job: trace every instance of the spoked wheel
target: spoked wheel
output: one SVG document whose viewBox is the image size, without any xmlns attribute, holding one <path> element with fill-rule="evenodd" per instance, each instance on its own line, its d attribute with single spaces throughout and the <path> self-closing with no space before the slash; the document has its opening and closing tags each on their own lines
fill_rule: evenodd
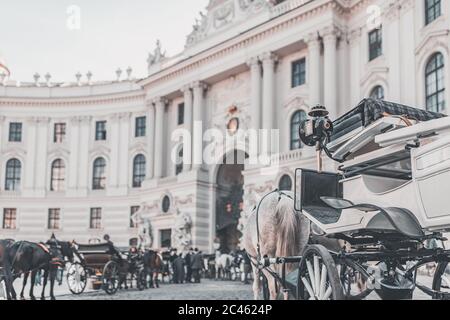
<svg viewBox="0 0 450 320">
<path fill-rule="evenodd" d="M 338 266 L 340 278 L 343 288 L 344 294 L 347 300 L 361 300 L 367 297 L 373 290 L 369 288 L 368 283 L 368 277 L 362 272 L 357 269 L 360 269 L 350 261 Z"/>
<path fill-rule="evenodd" d="M 147 275 L 145 271 L 143 270 L 139 270 L 141 271 L 138 271 L 136 276 L 137 288 L 141 291 L 145 289 L 147 284 Z"/>
<path fill-rule="evenodd" d="M 446 300 L 450 300 L 450 264 L 447 262 L 442 262 L 444 263 L 439 263 L 435 271 L 433 281 L 433 285 L 432 289 L 436 291 L 444 293 L 448 295 L 448 299 L 447 297 Z"/>
<path fill-rule="evenodd" d="M 109 261 L 105 266 L 103 271 L 102 282 L 103 288 L 106 293 L 110 295 L 114 294 L 118 291 L 120 279 L 119 270 L 118 264 L 114 261 Z"/>
<path fill-rule="evenodd" d="M 67 275 L 66 276 L 69 289 L 72 294 L 79 295 L 83 293 L 86 287 L 88 278 L 88 275 L 85 268 L 79 263 L 75 263 L 70 265 L 67 271 Z"/>
<path fill-rule="evenodd" d="M 336 265 L 332 257 L 325 247 L 318 245 L 310 245 L 305 250 L 300 263 L 299 269 L 297 289 L 297 298 L 304 300 L 345 300 L 345 296 L 343 290 Z"/>
</svg>

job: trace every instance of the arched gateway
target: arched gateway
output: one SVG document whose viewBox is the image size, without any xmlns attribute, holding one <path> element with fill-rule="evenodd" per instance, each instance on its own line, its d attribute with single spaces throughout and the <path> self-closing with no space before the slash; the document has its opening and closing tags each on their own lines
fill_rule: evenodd
<svg viewBox="0 0 450 320">
<path fill-rule="evenodd" d="M 216 210 L 216 235 L 220 243 L 220 249 L 225 252 L 231 251 L 237 248 L 241 234 L 237 229 L 238 223 L 243 206 L 243 191 L 244 179 L 242 173 L 244 169 L 244 163 L 246 156 L 245 152 L 236 150 L 227 154 L 222 165 L 218 168 L 217 179 Z"/>
</svg>

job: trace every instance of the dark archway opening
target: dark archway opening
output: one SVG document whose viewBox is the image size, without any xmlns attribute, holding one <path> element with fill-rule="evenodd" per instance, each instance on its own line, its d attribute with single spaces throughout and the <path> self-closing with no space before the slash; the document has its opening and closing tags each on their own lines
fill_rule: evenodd
<svg viewBox="0 0 450 320">
<path fill-rule="evenodd" d="M 217 175 L 216 214 L 216 235 L 220 245 L 219 250 L 225 253 L 228 253 L 235 250 L 239 243 L 239 239 L 242 235 L 237 229 L 238 224 L 241 212 L 243 208 L 243 193 L 244 179 L 242 173 L 244 169 L 244 162 L 247 155 L 242 151 L 235 151 L 228 154 L 224 160 L 224 164 L 220 165 Z"/>
</svg>

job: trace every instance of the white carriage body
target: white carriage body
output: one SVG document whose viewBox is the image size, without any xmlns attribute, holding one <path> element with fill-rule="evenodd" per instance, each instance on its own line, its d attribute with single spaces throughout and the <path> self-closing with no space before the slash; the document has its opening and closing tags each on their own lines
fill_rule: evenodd
<svg viewBox="0 0 450 320">
<path fill-rule="evenodd" d="M 370 204 L 385 208 L 394 207 L 407 209 L 416 217 L 418 222 L 425 233 L 438 232 L 445 232 L 450 230 L 450 118 L 443 118 L 422 122 L 415 122 L 411 123 L 400 117 L 393 117 L 387 116 L 376 121 L 367 127 L 356 130 L 329 144 L 335 158 L 347 159 L 339 168 L 344 173 L 344 178 L 340 182 L 343 193 L 343 198 L 349 200 L 355 204 Z M 377 212 L 364 212 L 354 209 L 344 209 L 341 213 L 337 222 L 325 223 L 306 210 L 301 211 L 327 234 L 345 233 L 366 228 Z M 374 164 L 378 171 L 367 174 L 367 170 L 360 170 L 369 167 Z M 346 178 L 345 173 L 352 171 L 356 173 Z M 385 163 L 387 165 L 376 166 Z"/>
</svg>

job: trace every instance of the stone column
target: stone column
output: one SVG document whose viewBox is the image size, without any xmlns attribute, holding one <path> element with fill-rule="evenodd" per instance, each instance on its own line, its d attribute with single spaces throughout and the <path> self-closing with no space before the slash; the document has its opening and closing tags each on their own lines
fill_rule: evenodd
<svg viewBox="0 0 450 320">
<path fill-rule="evenodd" d="M 348 39 L 349 39 L 350 51 L 350 61 L 349 65 L 350 69 L 350 104 L 353 106 L 357 104 L 361 100 L 360 83 L 360 75 L 361 57 L 360 52 L 361 34 L 361 29 L 359 28 L 350 32 Z"/>
<path fill-rule="evenodd" d="M 274 128 L 275 118 L 275 93 L 275 64 L 278 58 L 273 53 L 267 52 L 269 53 L 264 53 L 261 57 L 263 68 L 263 95 L 262 128 L 268 130 Z"/>
<path fill-rule="evenodd" d="M 154 149 L 155 153 L 154 174 L 155 178 L 163 178 L 163 159 L 164 151 L 163 153 L 164 130 L 164 111 L 166 102 L 164 98 L 159 97 L 154 100 L 155 110 L 155 140 Z"/>
<path fill-rule="evenodd" d="M 308 46 L 308 51 L 309 69 L 307 70 L 308 74 L 309 84 L 308 82 L 309 92 L 309 103 L 311 107 L 323 103 L 321 96 L 321 88 L 320 65 L 321 45 L 320 41 L 318 37 L 318 33 L 314 32 L 309 34 L 305 40 Z"/>
<path fill-rule="evenodd" d="M 192 149 L 193 169 L 198 169 L 202 166 L 203 160 L 203 134 L 204 122 L 203 115 L 205 111 L 204 108 L 204 92 L 207 87 L 204 83 L 200 82 L 196 82 L 192 85 L 193 91 L 193 114 Z"/>
<path fill-rule="evenodd" d="M 23 188 L 25 195 L 31 193 L 35 187 L 36 163 L 36 155 L 38 122 L 38 118 L 31 118 L 26 121 L 26 148 L 27 152 L 26 153 L 25 164 L 21 166 L 25 168 L 24 174 L 22 174 L 23 180 Z"/>
<path fill-rule="evenodd" d="M 5 134 L 5 129 L 4 131 L 5 126 L 5 122 L 6 118 L 5 116 L 0 116 L 0 152 L 4 147 L 4 145 L 6 140 L 4 140 Z"/>
<path fill-rule="evenodd" d="M 68 192 L 72 193 L 77 189 L 78 177 L 79 160 L 80 140 L 80 120 L 78 117 L 70 118 L 70 126 L 69 130 L 70 134 L 69 136 L 70 140 L 69 144 L 70 152 L 70 157 L 69 159 L 70 163 L 65 165 L 68 169 Z"/>
<path fill-rule="evenodd" d="M 108 189 L 118 188 L 118 182 L 119 160 L 119 154 L 127 151 L 123 150 L 120 150 L 120 146 L 119 115 L 115 114 L 109 118 L 110 128 L 110 132 L 108 132 L 109 137 L 108 141 L 110 145 L 110 159 L 109 164 L 107 169 L 109 173 L 107 181 L 108 183 Z"/>
<path fill-rule="evenodd" d="M 50 118 L 44 117 L 42 118 L 38 118 L 37 133 L 37 144 L 36 153 L 35 184 L 37 193 L 44 197 L 46 189 L 47 175 L 49 166 L 47 160 L 47 150 L 49 137 L 48 136 Z"/>
<path fill-rule="evenodd" d="M 119 114 L 119 133 L 120 131 L 119 140 L 120 149 L 119 157 L 118 178 L 119 186 L 122 194 L 126 193 L 128 186 L 129 179 L 128 178 L 130 165 L 129 162 L 129 149 L 130 125 L 131 113 L 127 112 Z"/>
<path fill-rule="evenodd" d="M 155 149 L 154 151 L 155 135 L 155 108 L 153 104 L 150 100 L 146 100 L 148 112 L 147 110 L 148 120 L 148 125 L 149 127 L 147 132 L 148 150 L 148 162 L 147 166 L 148 170 L 147 179 L 153 179 L 154 177 Z"/>
<path fill-rule="evenodd" d="M 324 101 L 325 107 L 329 110 L 331 119 L 335 119 L 337 115 L 338 108 L 337 93 L 337 43 L 338 31 L 335 27 L 331 26 L 324 29 L 321 34 L 323 38 L 324 46 Z"/>
<path fill-rule="evenodd" d="M 78 187 L 82 194 L 87 194 L 88 188 L 92 182 L 92 176 L 89 175 L 89 166 L 93 166 L 93 163 L 89 163 L 89 154 L 91 142 L 94 139 L 91 136 L 91 124 L 92 118 L 89 116 L 80 117 L 80 131 L 79 142 L 80 146 L 79 153 L 79 159 L 78 182 Z"/>
<path fill-rule="evenodd" d="M 193 98 L 190 84 L 181 88 L 184 95 L 184 101 L 185 129 L 190 133 L 189 141 L 183 141 L 183 150 L 184 156 L 189 159 L 189 162 L 184 161 L 183 167 L 183 171 L 186 172 L 190 171 L 192 167 L 192 152 L 193 118 Z"/>
<path fill-rule="evenodd" d="M 251 80 L 251 108 L 250 106 L 251 113 L 252 129 L 257 130 L 261 129 L 261 69 L 260 62 L 258 57 L 254 57 L 249 59 L 247 63 L 250 68 Z"/>
</svg>

